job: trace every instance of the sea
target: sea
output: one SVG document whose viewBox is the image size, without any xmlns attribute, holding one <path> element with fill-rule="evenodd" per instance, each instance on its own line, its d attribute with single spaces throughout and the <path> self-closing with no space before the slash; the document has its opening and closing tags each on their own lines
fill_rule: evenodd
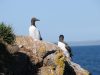
<svg viewBox="0 0 100 75">
<path fill-rule="evenodd" d="M 73 54 L 73 61 L 76 63 L 80 64 L 81 66 L 82 67 L 89 71 L 92 75 L 100 75 L 100 45 L 91 45 L 87 46 L 71 46 Z"/>
</svg>

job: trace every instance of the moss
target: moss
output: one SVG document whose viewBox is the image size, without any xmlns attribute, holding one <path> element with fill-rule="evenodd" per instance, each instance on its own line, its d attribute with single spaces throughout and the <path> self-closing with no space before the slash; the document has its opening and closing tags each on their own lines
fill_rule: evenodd
<svg viewBox="0 0 100 75">
<path fill-rule="evenodd" d="M 64 58 L 63 53 L 58 53 L 55 57 L 55 64 L 57 65 L 56 70 L 57 75 L 63 75 L 64 71 L 65 63 L 64 64 L 65 56 Z"/>
<path fill-rule="evenodd" d="M 58 53 L 55 57 L 55 64 L 60 66 L 61 67 L 65 66 L 64 61 L 65 59 L 62 53 Z"/>
</svg>

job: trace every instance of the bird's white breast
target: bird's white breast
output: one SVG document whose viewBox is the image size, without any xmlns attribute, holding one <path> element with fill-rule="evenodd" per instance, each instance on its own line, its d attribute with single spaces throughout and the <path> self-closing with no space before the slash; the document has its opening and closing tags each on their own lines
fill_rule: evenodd
<svg viewBox="0 0 100 75">
<path fill-rule="evenodd" d="M 38 39 L 39 40 L 40 39 L 39 30 L 34 26 L 30 26 L 29 29 L 29 35 L 34 39 Z"/>
</svg>

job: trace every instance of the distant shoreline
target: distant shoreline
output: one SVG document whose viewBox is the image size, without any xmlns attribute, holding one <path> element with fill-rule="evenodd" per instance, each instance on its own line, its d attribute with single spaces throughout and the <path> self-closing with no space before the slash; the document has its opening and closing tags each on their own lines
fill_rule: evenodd
<svg viewBox="0 0 100 75">
<path fill-rule="evenodd" d="M 100 45 L 100 40 L 98 41 L 83 41 L 73 42 L 69 42 L 69 45 L 74 46 L 91 46 L 96 45 Z"/>
<path fill-rule="evenodd" d="M 100 45 L 100 40 L 98 41 L 81 41 L 69 42 L 65 42 L 68 43 L 69 46 L 91 46 Z M 57 42 L 51 42 L 53 43 L 57 45 Z"/>
</svg>

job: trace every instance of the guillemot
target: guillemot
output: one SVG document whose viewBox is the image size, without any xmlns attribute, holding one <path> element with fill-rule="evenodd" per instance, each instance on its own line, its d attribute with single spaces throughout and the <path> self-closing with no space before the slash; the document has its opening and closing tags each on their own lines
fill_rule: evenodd
<svg viewBox="0 0 100 75">
<path fill-rule="evenodd" d="M 33 38 L 35 40 L 42 40 L 42 38 L 40 32 L 36 26 L 35 22 L 37 21 L 41 21 L 40 20 L 34 17 L 31 19 L 31 26 L 29 28 L 29 36 Z"/>
<path fill-rule="evenodd" d="M 68 45 L 68 44 L 64 42 L 64 35 L 60 35 L 59 37 L 58 46 L 59 47 L 63 50 L 63 54 L 64 53 L 66 57 L 71 58 L 72 58 L 72 54 L 71 49 Z"/>
</svg>

